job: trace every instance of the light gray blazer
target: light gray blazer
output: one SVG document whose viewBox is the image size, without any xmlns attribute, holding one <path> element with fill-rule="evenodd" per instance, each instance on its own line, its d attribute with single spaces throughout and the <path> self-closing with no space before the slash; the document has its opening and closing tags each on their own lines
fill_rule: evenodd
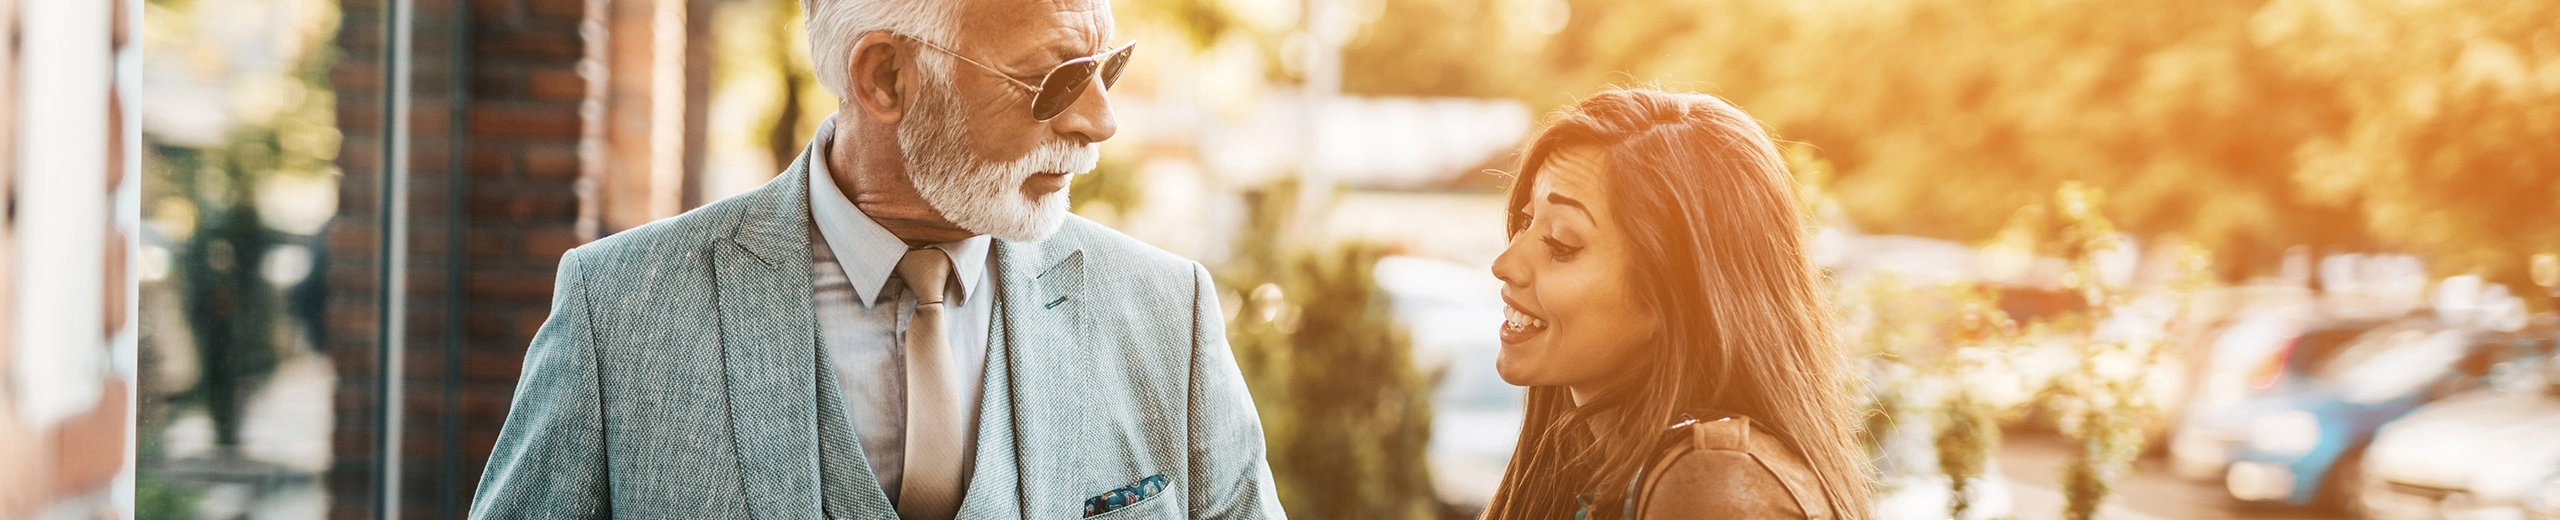
<svg viewBox="0 0 2560 520">
<path fill-rule="evenodd" d="M 551 314 L 531 343 L 510 411 L 474 498 L 472 518 L 895 519 L 892 505 L 869 469 L 816 335 L 812 295 L 806 151 L 782 176 L 753 191 L 579 247 L 561 258 Z M 958 517 L 965 519 L 1082 519 L 1086 499 L 1161 473 L 1171 481 L 1159 495 L 1098 518 L 1281 518 L 1256 412 L 1225 339 L 1215 289 L 1205 268 L 1081 218 L 1070 217 L 1056 236 L 1038 243 L 995 242 L 997 294 L 976 444 L 976 464 Z"/>
</svg>

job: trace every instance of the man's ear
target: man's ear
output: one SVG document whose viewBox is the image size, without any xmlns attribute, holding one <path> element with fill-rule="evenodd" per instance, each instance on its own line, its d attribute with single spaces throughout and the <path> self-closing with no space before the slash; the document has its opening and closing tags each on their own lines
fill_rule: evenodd
<svg viewBox="0 0 2560 520">
<path fill-rule="evenodd" d="M 873 31 L 865 34 L 854 43 L 849 56 L 847 91 L 848 101 L 858 106 L 863 115 L 883 125 L 894 125 L 902 118 L 905 110 L 904 95 L 912 85 L 914 61 L 907 58 L 897 36 L 885 31 Z"/>
</svg>

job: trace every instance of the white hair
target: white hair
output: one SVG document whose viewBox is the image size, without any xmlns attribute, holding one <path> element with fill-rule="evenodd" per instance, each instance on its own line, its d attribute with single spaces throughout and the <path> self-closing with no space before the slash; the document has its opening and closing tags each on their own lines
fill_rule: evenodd
<svg viewBox="0 0 2560 520">
<path fill-rule="evenodd" d="M 963 0 L 802 0 L 811 60 L 818 78 L 824 87 L 841 98 L 849 94 L 849 63 L 854 45 L 864 34 L 881 31 L 916 38 L 947 47 L 952 46 L 957 32 L 957 14 Z M 934 52 L 918 52 L 920 71 L 929 77 L 946 77 L 952 65 L 951 59 Z"/>
</svg>

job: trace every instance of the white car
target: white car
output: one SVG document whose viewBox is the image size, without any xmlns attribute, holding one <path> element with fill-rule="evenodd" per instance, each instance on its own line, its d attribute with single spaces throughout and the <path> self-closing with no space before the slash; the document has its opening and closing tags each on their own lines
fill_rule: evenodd
<svg viewBox="0 0 2560 520">
<path fill-rule="evenodd" d="M 2524 370 L 2498 370 L 2491 387 L 2455 396 L 2423 407 L 2379 430 L 2367 453 L 2361 507 L 2364 517 L 2377 519 L 2434 519 L 2438 518 L 2520 520 L 2528 518 L 2531 507 L 2560 497 L 2560 481 L 2550 480 L 2560 469 L 2560 359 L 2553 356 L 2551 331 L 2544 330 L 2527 341 L 2540 345 L 2507 366 Z"/>
</svg>

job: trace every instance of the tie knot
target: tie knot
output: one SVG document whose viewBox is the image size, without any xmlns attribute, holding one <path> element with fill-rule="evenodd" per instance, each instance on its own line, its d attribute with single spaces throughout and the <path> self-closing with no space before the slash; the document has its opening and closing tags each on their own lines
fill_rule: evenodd
<svg viewBox="0 0 2560 520">
<path fill-rule="evenodd" d="M 900 259 L 895 269 L 897 274 L 917 296 L 918 305 L 943 304 L 951 263 L 948 255 L 938 248 L 923 247 L 909 250 Z"/>
</svg>

